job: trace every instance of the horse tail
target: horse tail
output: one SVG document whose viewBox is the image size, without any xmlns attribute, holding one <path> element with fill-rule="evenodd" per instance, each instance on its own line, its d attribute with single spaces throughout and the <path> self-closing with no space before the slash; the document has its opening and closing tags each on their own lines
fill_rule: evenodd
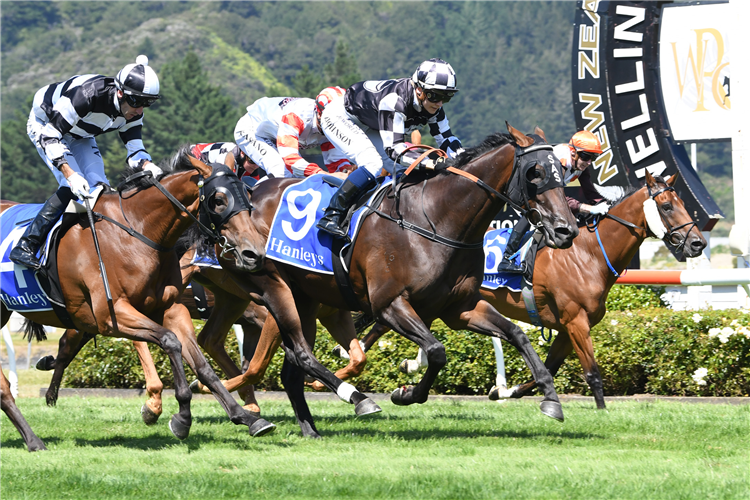
<svg viewBox="0 0 750 500">
<path fill-rule="evenodd" d="M 43 325 L 35 322 L 27 318 L 24 323 L 24 334 L 23 338 L 30 341 L 33 339 L 37 341 L 42 341 L 47 339 L 46 332 Z"/>
</svg>

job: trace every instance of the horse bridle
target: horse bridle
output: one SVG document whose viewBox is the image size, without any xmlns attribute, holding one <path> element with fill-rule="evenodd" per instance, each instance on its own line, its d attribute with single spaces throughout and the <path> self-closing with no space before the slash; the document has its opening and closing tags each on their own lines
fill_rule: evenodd
<svg viewBox="0 0 750 500">
<path fill-rule="evenodd" d="M 682 252 L 687 241 L 687 236 L 698 224 L 694 221 L 689 222 L 676 226 L 671 226 L 659 207 L 656 203 L 655 206 L 665 230 L 665 233 L 661 240 L 674 247 L 677 252 Z M 643 230 L 647 234 L 651 234 L 657 236 L 647 220 L 645 228 L 637 225 L 606 212 L 603 217 L 611 219 L 627 227 Z M 666 182 L 660 177 L 656 177 L 656 180 L 665 184 L 664 188 L 652 193 L 651 188 L 648 184 L 646 185 L 649 199 L 655 202 L 655 198 L 660 194 L 671 191 L 675 191 L 674 187 L 666 185 Z M 586 226 L 589 232 L 596 232 L 598 239 L 598 224 L 600 220 L 598 216 L 593 218 L 591 223 L 586 222 Z M 608 265 L 615 275 L 618 276 L 609 262 L 600 239 L 599 240 L 600 246 L 604 254 L 607 261 Z M 689 228 L 684 236 L 677 231 L 689 226 Z"/>
<path fill-rule="evenodd" d="M 122 191 L 119 187 L 142 178 L 149 184 L 158 188 L 172 204 L 192 218 L 200 230 L 211 243 L 218 244 L 222 250 L 220 258 L 229 252 L 237 252 L 236 248 L 229 243 L 226 237 L 220 235 L 218 231 L 232 216 L 245 210 L 252 211 L 252 206 L 243 183 L 233 174 L 229 168 L 221 164 L 212 164 L 212 173 L 205 181 L 202 175 L 198 173 L 199 201 L 199 218 L 197 218 L 158 181 L 153 177 L 153 173 L 145 170 L 131 175 L 121 182 L 118 188 L 120 210 L 128 226 L 100 213 L 93 212 L 94 216 L 98 219 L 107 221 L 119 227 L 157 251 L 166 252 L 173 250 L 157 243 L 140 233 L 134 230 L 125 213 L 122 203 Z M 226 194 L 228 201 L 228 207 L 220 214 L 212 210 L 207 203 L 218 193 Z M 205 187 L 214 183 L 219 184 L 206 196 Z"/>
</svg>

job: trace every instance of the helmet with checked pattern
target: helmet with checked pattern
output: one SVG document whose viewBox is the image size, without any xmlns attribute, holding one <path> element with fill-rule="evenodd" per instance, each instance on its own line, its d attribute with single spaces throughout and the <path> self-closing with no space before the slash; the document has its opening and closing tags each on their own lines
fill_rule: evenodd
<svg viewBox="0 0 750 500">
<path fill-rule="evenodd" d="M 413 83 L 426 90 L 440 90 L 450 92 L 458 92 L 456 75 L 450 64 L 443 60 L 438 58 L 432 58 L 420 64 L 412 76 Z"/>
</svg>

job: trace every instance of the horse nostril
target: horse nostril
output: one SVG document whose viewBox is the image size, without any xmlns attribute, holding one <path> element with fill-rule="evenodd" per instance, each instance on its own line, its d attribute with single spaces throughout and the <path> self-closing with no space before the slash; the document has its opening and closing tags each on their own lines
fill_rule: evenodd
<svg viewBox="0 0 750 500">
<path fill-rule="evenodd" d="M 556 236 L 562 238 L 567 238 L 571 236 L 572 232 L 571 228 L 564 226 L 560 226 L 562 227 L 556 227 L 554 231 L 555 231 Z"/>
<path fill-rule="evenodd" d="M 242 257 L 244 261 L 255 262 L 259 258 L 258 254 L 252 251 L 248 250 L 243 250 L 241 253 Z"/>
</svg>

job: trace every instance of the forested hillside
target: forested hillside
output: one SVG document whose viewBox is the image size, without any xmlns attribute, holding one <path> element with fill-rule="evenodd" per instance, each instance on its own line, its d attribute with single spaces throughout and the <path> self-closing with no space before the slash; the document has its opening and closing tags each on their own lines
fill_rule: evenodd
<svg viewBox="0 0 750 500">
<path fill-rule="evenodd" d="M 538 124 L 552 142 L 566 141 L 574 130 L 570 84 L 574 2 L 120 2 L 2 2 L 2 69 L 0 87 L 2 94 L 2 197 L 28 201 L 42 201 L 56 186 L 24 133 L 32 94 L 43 85 L 83 73 L 114 74 L 141 53 L 148 55 L 161 80 L 163 99 L 145 113 L 144 141 L 156 160 L 169 154 L 184 142 L 231 140 L 234 126 L 248 104 L 265 95 L 312 95 L 329 84 L 349 85 L 355 81 L 409 76 L 425 58 L 440 57 L 450 62 L 457 72 L 460 93 L 445 107 L 454 132 L 467 145 L 476 144 L 493 131 L 504 130 L 506 120 L 521 130 L 529 131 Z M 116 180 L 124 165 L 124 151 L 115 133 L 99 138 L 110 180 Z M 711 174 L 725 174 L 728 167 L 713 160 L 715 154 L 710 152 L 703 165 L 714 169 Z M 717 196 L 725 211 L 730 207 Z"/>
</svg>

